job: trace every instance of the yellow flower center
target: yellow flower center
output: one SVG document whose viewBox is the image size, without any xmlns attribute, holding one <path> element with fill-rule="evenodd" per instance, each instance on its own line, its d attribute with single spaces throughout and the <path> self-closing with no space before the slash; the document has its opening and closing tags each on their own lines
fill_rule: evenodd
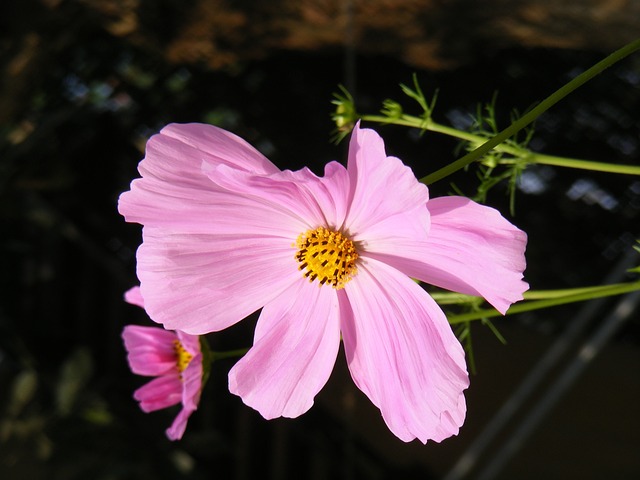
<svg viewBox="0 0 640 480">
<path fill-rule="evenodd" d="M 353 242 L 341 233 L 323 227 L 319 227 L 314 230 L 309 230 L 298 237 L 295 246 L 299 249 L 294 258 L 300 263 L 299 269 L 304 271 L 304 275 L 312 282 L 318 278 L 320 285 L 328 284 L 337 289 L 344 288 L 345 284 L 357 273 L 356 261 L 359 257 Z"/>
<path fill-rule="evenodd" d="M 182 373 L 190 363 L 193 357 L 193 355 L 187 351 L 179 341 L 175 339 L 174 344 L 174 350 L 176 354 L 176 359 L 179 372 Z"/>
</svg>

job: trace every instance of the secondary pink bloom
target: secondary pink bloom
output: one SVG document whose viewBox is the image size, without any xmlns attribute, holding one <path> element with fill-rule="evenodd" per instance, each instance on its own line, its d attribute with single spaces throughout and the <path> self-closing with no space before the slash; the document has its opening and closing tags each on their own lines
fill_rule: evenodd
<svg viewBox="0 0 640 480">
<path fill-rule="evenodd" d="M 522 279 L 526 236 L 493 209 L 459 197 L 428 199 L 428 190 L 400 160 L 386 155 L 382 139 L 372 130 L 355 128 L 350 142 L 347 168 L 334 161 L 327 164 L 322 178 L 307 169 L 281 171 L 243 140 L 219 128 L 198 124 L 171 124 L 149 140 L 145 158 L 138 167 L 142 176 L 120 198 L 119 210 L 129 221 L 143 224 L 143 242 L 137 253 L 139 279 L 150 318 L 167 326 L 195 334 L 223 330 L 262 307 L 251 350 L 229 371 L 229 389 L 267 418 L 297 416 L 308 410 L 329 376 L 336 359 L 341 337 L 353 380 L 378 408 L 391 431 L 403 440 L 440 441 L 458 432 L 467 410 L 463 393 L 469 383 L 463 351 L 439 306 L 412 278 L 462 293 L 482 296 L 502 313 L 529 287 Z"/>
<path fill-rule="evenodd" d="M 183 436 L 189 416 L 196 410 L 199 402 L 203 375 L 203 363 L 199 337 L 179 331 L 172 332 L 156 327 L 129 325 L 124 328 L 122 335 L 128 354 L 128 361 L 132 371 L 140 375 L 157 377 L 134 392 L 134 397 L 140 404 L 141 409 L 147 413 L 182 403 L 182 409 L 166 432 L 169 439 L 178 440 Z M 125 299 L 130 303 L 145 307 L 138 286 L 125 293 Z"/>
</svg>

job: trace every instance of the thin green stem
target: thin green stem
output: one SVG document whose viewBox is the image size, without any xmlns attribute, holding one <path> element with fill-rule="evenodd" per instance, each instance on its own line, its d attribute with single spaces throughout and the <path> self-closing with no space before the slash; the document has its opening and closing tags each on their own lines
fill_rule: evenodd
<svg viewBox="0 0 640 480">
<path fill-rule="evenodd" d="M 626 45 L 576 77 L 546 98 L 530 111 L 515 121 L 509 126 L 468 154 L 435 172 L 419 180 L 427 185 L 444 178 L 472 163 L 528 125 L 562 99 L 607 68 L 634 52 L 640 49 L 640 38 Z"/>
<path fill-rule="evenodd" d="M 430 119 L 426 119 L 411 115 L 403 114 L 396 118 L 392 118 L 381 115 L 372 115 L 361 115 L 360 118 L 365 121 L 369 121 L 384 124 L 390 124 L 411 127 L 443 134 L 463 140 L 475 143 L 482 143 L 486 141 L 486 138 L 458 129 L 437 123 Z"/>
<path fill-rule="evenodd" d="M 365 114 L 358 117 L 362 120 L 374 122 L 382 124 L 387 124 L 404 126 L 416 128 L 429 130 L 428 126 L 431 122 L 418 117 L 404 114 L 397 118 L 392 118 L 380 115 Z"/>
<path fill-rule="evenodd" d="M 228 358 L 240 357 L 246 354 L 249 348 L 244 348 L 240 349 L 219 352 L 215 351 L 211 352 L 212 361 L 215 361 Z"/>
<path fill-rule="evenodd" d="M 579 302 L 604 297 L 618 295 L 631 292 L 636 290 L 640 290 L 640 282 L 630 282 L 632 283 L 617 284 L 609 286 L 597 287 L 590 287 L 576 293 L 562 296 L 552 296 L 548 298 L 540 300 L 525 301 L 520 303 L 515 304 L 505 313 L 508 315 L 541 309 L 565 304 Z M 456 324 L 486 318 L 501 316 L 500 312 L 493 309 L 484 309 L 462 314 L 449 316 L 448 320 L 450 324 Z"/>
<path fill-rule="evenodd" d="M 640 166 L 635 165 L 613 164 L 560 157 L 538 154 L 533 154 L 528 159 L 529 163 L 532 163 L 572 168 L 613 173 L 636 175 L 640 175 Z"/>
<path fill-rule="evenodd" d="M 619 284 L 592 286 L 567 289 L 539 290 L 530 290 L 523 293 L 524 301 L 552 299 L 582 294 L 591 294 L 603 291 L 609 291 L 613 288 L 622 287 L 629 285 L 628 283 L 619 283 Z M 453 292 L 430 292 L 430 296 L 441 305 L 464 304 L 472 303 L 482 301 L 481 297 Z"/>
<path fill-rule="evenodd" d="M 542 290 L 531 290 L 524 293 L 524 301 L 535 300 L 540 300 L 557 298 L 576 295 L 591 294 L 603 291 L 609 291 L 613 288 L 624 287 L 629 285 L 629 283 L 619 283 L 617 284 L 583 287 L 568 289 Z"/>
<path fill-rule="evenodd" d="M 537 164 L 604 172 L 634 175 L 640 175 L 640 166 L 634 165 L 615 164 L 541 154 L 533 152 L 528 149 L 509 144 L 503 143 L 495 146 L 494 150 L 508 154 L 516 158 L 506 158 L 499 160 L 499 164 L 508 165 L 524 160 L 528 164 Z M 393 119 L 379 115 L 364 115 L 360 118 L 366 121 L 370 121 L 378 123 L 392 124 L 411 127 L 438 133 L 479 145 L 486 141 L 485 137 L 440 124 L 431 120 L 425 120 L 419 117 L 403 114 L 400 118 Z"/>
</svg>

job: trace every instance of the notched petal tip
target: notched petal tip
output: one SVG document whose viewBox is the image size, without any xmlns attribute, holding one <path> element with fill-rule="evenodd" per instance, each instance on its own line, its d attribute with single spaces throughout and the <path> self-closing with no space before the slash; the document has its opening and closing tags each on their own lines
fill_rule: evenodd
<svg viewBox="0 0 640 480">
<path fill-rule="evenodd" d="M 349 174 L 351 203 L 345 224 L 350 231 L 360 236 L 365 236 L 368 229 L 391 217 L 406 214 L 405 221 L 410 222 L 413 215 L 422 216 L 421 210 L 427 211 L 425 205 L 429 197 L 427 186 L 419 182 L 410 168 L 396 157 L 387 156 L 383 140 L 374 130 L 356 128 L 353 133 L 349 148 L 347 170 Z"/>
<path fill-rule="evenodd" d="M 420 248 L 394 251 L 388 247 L 375 253 L 376 258 L 392 265 L 409 276 L 439 287 L 456 292 L 483 297 L 503 315 L 513 303 L 522 299 L 528 285 L 523 279 L 523 273 L 526 266 L 525 252 L 527 235 L 508 221 L 495 209 L 476 203 L 465 197 L 451 196 L 431 199 L 427 204 L 431 222 L 428 236 Z"/>
<path fill-rule="evenodd" d="M 315 396 L 327 381 L 335 363 L 340 341 L 339 322 L 336 316 L 337 304 L 335 290 L 327 287 L 321 288 L 302 279 L 293 286 L 288 295 L 283 295 L 264 307 L 256 329 L 254 345 L 249 351 L 229 372 L 229 391 L 241 397 L 245 404 L 257 410 L 266 419 L 282 417 L 294 418 L 304 413 L 313 405 Z"/>
<path fill-rule="evenodd" d="M 349 368 L 355 383 L 380 409 L 383 417 L 391 431 L 402 440 L 407 442 L 417 438 L 424 443 L 430 440 L 439 441 L 457 433 L 464 420 L 466 410 L 463 394 L 469 383 L 463 349 L 453 333 L 442 311 L 429 295 L 413 281 L 391 267 L 375 260 L 369 260 L 362 265 L 357 278 L 345 286 L 346 296 L 341 309 L 348 313 L 343 315 L 342 332 Z"/>
</svg>

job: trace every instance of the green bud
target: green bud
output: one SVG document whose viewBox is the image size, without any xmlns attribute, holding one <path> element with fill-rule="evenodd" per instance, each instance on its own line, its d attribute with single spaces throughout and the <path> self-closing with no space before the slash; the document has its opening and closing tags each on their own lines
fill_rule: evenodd
<svg viewBox="0 0 640 480">
<path fill-rule="evenodd" d="M 390 99 L 383 100 L 383 107 L 381 111 L 382 114 L 390 118 L 395 119 L 402 117 L 403 113 L 402 107 L 399 103 L 395 101 Z"/>
<path fill-rule="evenodd" d="M 339 86 L 341 93 L 334 93 L 334 99 L 331 103 L 336 106 L 334 112 L 331 117 L 340 132 L 350 132 L 353 128 L 358 119 L 358 115 L 355 108 L 353 98 L 347 90 L 343 86 Z"/>
</svg>

